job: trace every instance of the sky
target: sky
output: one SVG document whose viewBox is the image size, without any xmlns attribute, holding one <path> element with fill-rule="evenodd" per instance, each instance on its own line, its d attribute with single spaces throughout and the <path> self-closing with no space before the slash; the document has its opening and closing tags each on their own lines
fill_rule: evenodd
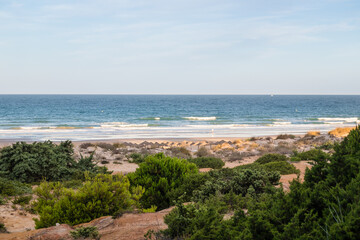
<svg viewBox="0 0 360 240">
<path fill-rule="evenodd" d="M 355 0 L 150 0 L 26 0 L 20 1 L 0 0 L 0 94 L 360 94 L 360 0 Z"/>
</svg>

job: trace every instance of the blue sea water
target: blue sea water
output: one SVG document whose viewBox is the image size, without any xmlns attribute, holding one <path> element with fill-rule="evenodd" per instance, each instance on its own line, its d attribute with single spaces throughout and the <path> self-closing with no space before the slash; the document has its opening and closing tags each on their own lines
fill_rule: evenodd
<svg viewBox="0 0 360 240">
<path fill-rule="evenodd" d="M 225 137 L 244 137 L 285 133 L 299 134 L 311 130 L 327 131 L 339 126 L 353 126 L 360 122 L 360 96 L 320 95 L 230 95 L 0 95 L 0 139 L 47 140 L 81 140 L 104 139 L 149 138 Z"/>
</svg>

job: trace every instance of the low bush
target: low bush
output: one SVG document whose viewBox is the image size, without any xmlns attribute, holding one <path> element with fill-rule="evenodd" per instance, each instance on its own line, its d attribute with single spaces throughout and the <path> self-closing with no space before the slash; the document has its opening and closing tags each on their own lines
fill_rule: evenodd
<svg viewBox="0 0 360 240">
<path fill-rule="evenodd" d="M 266 154 L 256 160 L 255 162 L 259 164 L 265 164 L 270 162 L 287 161 L 288 159 L 285 155 L 273 153 L 269 153 L 271 154 Z"/>
<path fill-rule="evenodd" d="M 58 223 L 65 223 L 70 225 L 74 225 L 90 221 L 101 216 L 111 215 L 115 215 L 127 210 L 131 210 L 138 205 L 138 201 L 144 191 L 141 187 L 134 187 L 130 190 L 130 183 L 126 176 L 120 175 L 100 174 L 93 178 L 88 178 L 84 184 L 80 188 L 76 190 L 64 188 L 61 183 L 56 183 L 42 182 L 39 187 L 34 190 L 38 198 L 36 200 L 33 205 L 40 218 L 35 220 L 36 228 L 40 228 L 52 226 Z"/>
<path fill-rule="evenodd" d="M 218 169 L 222 168 L 225 164 L 220 158 L 210 157 L 197 157 L 199 158 L 189 159 L 188 160 L 188 161 L 195 164 L 200 168 L 209 168 Z"/>
<path fill-rule="evenodd" d="M 129 157 L 133 159 L 128 162 L 139 164 L 145 161 L 145 158 L 148 156 L 143 154 L 137 153 L 131 153 Z"/>
<path fill-rule="evenodd" d="M 79 148 L 84 149 L 86 149 L 90 147 L 94 147 L 95 145 L 92 143 L 83 143 L 81 144 L 80 144 Z"/>
<path fill-rule="evenodd" d="M 314 149 L 304 152 L 294 152 L 294 156 L 299 158 L 302 160 L 323 160 L 328 159 L 330 158 L 330 154 L 326 153 L 319 149 Z"/>
<path fill-rule="evenodd" d="M 290 159 L 291 162 L 297 162 L 301 161 L 301 158 L 297 156 L 292 156 Z"/>
<path fill-rule="evenodd" d="M 175 158 L 167 157 L 162 153 L 160 153 L 155 155 L 147 157 L 144 162 L 139 165 L 135 172 L 127 175 L 133 187 L 134 186 L 141 186 L 146 190 L 140 200 L 143 208 L 149 208 L 154 205 L 158 207 L 158 211 L 170 206 L 171 199 L 168 193 L 182 185 L 183 181 L 187 174 L 191 174 L 199 172 L 196 165 L 185 160 Z"/>
<path fill-rule="evenodd" d="M 281 140 L 289 139 L 293 139 L 297 136 L 289 134 L 288 134 L 280 134 L 282 135 L 278 135 L 276 139 L 283 139 Z"/>
<path fill-rule="evenodd" d="M 30 200 L 31 202 L 32 196 L 33 195 L 29 195 L 25 196 L 19 196 L 15 197 L 15 199 L 11 202 L 14 204 L 25 205 L 29 204 Z"/>
<path fill-rule="evenodd" d="M 4 224 L 0 222 L 0 233 L 7 233 L 8 232 Z"/>
<path fill-rule="evenodd" d="M 195 154 L 197 157 L 206 157 L 211 156 L 211 153 L 209 151 L 206 147 L 202 146 L 202 148 L 201 146 Z"/>
<path fill-rule="evenodd" d="M 114 146 L 114 145 L 108 143 L 100 142 L 95 144 L 97 145 L 96 146 L 101 148 L 107 151 L 112 151 L 116 149 Z"/>
<path fill-rule="evenodd" d="M 31 186 L 20 182 L 3 178 L 0 177 L 0 195 L 7 196 L 15 196 L 19 195 L 28 194 L 32 192 Z"/>
<path fill-rule="evenodd" d="M 189 150 L 184 147 L 173 147 L 169 149 L 174 157 L 186 159 L 191 157 L 191 154 Z"/>
<path fill-rule="evenodd" d="M 193 193 L 192 201 L 202 201 L 206 199 L 211 195 L 214 195 L 215 193 L 226 194 L 232 192 L 237 195 L 246 196 L 248 193 L 254 196 L 260 194 L 264 193 L 270 186 L 278 184 L 281 175 L 277 172 L 269 172 L 262 169 L 229 169 L 225 168 L 225 169 L 216 170 L 209 172 L 209 179 L 197 189 Z"/>
<path fill-rule="evenodd" d="M 294 174 L 298 174 L 301 172 L 297 169 L 291 164 L 285 161 L 280 161 L 278 162 L 270 162 L 263 165 L 264 169 L 267 171 L 278 171 L 281 175 Z"/>
<path fill-rule="evenodd" d="M 105 170 L 96 166 L 92 161 L 92 156 L 85 158 L 81 156 L 81 160 L 77 161 L 73 158 L 73 144 L 69 141 L 61 142 L 58 146 L 50 141 L 36 143 L 28 144 L 24 142 L 20 142 L 4 148 L 0 150 L 0 176 L 9 179 L 28 183 L 39 182 L 45 179 L 49 181 L 68 180 L 76 176 L 81 175 L 81 172 L 87 171 L 95 173 L 102 172 Z"/>
<path fill-rule="evenodd" d="M 75 239 L 85 239 L 89 238 L 92 239 L 96 239 L 96 240 L 100 239 L 100 236 L 98 231 L 96 227 L 78 227 L 80 228 L 76 228 L 74 231 L 70 231 L 70 235 Z"/>
<path fill-rule="evenodd" d="M 3 205 L 7 203 L 6 199 L 4 199 L 1 195 L 0 198 L 0 205 Z"/>
</svg>

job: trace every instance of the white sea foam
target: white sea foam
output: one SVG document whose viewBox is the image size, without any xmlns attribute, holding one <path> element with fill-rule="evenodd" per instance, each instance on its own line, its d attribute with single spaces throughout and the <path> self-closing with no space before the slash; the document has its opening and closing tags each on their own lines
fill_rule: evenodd
<svg viewBox="0 0 360 240">
<path fill-rule="evenodd" d="M 323 122 L 326 124 L 344 124 L 344 122 Z"/>
<path fill-rule="evenodd" d="M 216 117 L 182 117 L 185 119 L 193 121 L 212 121 L 216 120 Z"/>
<path fill-rule="evenodd" d="M 293 123 L 289 122 L 273 122 L 274 125 L 290 125 Z"/>
<path fill-rule="evenodd" d="M 124 122 L 106 122 L 108 123 L 103 123 L 99 126 L 102 128 L 129 128 L 144 127 L 148 127 L 148 124 L 132 124 Z"/>
<path fill-rule="evenodd" d="M 353 117 L 349 118 L 318 118 L 319 121 L 332 122 L 336 121 L 341 122 L 357 122 L 358 120 L 358 118 L 356 117 Z"/>
</svg>

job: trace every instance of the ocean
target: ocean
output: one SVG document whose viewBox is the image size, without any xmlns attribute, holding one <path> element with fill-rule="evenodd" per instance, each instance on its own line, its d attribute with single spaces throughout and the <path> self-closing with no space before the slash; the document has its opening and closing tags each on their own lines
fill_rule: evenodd
<svg viewBox="0 0 360 240">
<path fill-rule="evenodd" d="M 57 141 L 70 139 L 74 141 L 87 140 L 149 138 L 169 138 L 246 137 L 285 134 L 303 134 L 310 130 L 317 130 L 325 132 L 337 127 L 348 126 L 354 126 L 360 122 L 360 96 L 341 95 L 0 95 L 0 139 L 34 141 L 50 140 Z"/>
</svg>

